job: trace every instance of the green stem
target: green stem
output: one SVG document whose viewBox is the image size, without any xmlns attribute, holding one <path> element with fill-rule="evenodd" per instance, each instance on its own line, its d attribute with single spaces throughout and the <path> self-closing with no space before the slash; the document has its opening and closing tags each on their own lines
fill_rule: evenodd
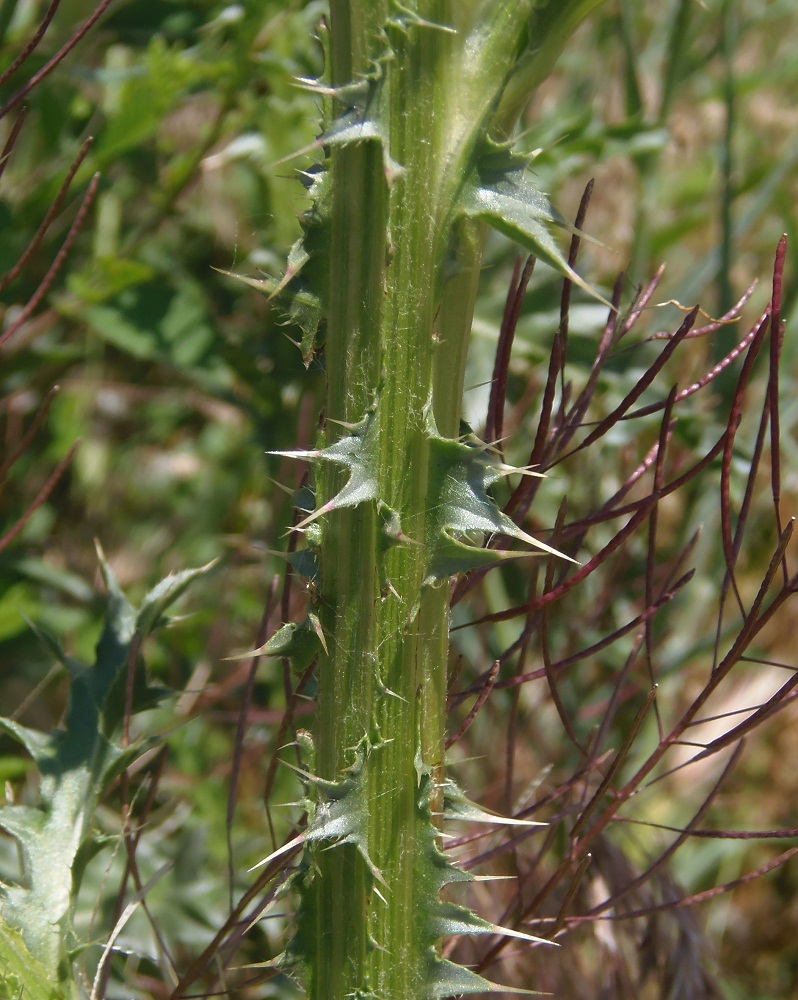
<svg viewBox="0 0 798 1000">
<path fill-rule="evenodd" d="M 308 830 L 298 934 L 292 952 L 303 965 L 310 1000 L 364 999 L 419 1000 L 462 990 L 445 988 L 433 947 L 442 932 L 434 918 L 439 890 L 429 807 L 440 805 L 435 783 L 442 777 L 448 653 L 449 585 L 429 570 L 442 540 L 439 515 L 442 475 L 435 463 L 450 461 L 457 444 L 466 355 L 482 249 L 482 223 L 462 217 L 462 198 L 492 124 L 507 132 L 512 106 L 498 110 L 501 96 L 528 41 L 532 0 L 331 0 L 329 60 L 335 120 L 350 126 L 346 141 L 330 138 L 331 190 L 325 355 L 328 383 L 323 449 L 316 464 L 320 576 L 318 612 L 326 648 L 318 663 L 317 776 L 322 780 Z M 567 19 L 596 3 L 566 4 Z M 557 14 L 549 14 L 547 28 L 559 40 Z M 333 467 L 345 453 L 348 477 Z M 340 499 L 356 485 L 355 499 Z"/>
</svg>

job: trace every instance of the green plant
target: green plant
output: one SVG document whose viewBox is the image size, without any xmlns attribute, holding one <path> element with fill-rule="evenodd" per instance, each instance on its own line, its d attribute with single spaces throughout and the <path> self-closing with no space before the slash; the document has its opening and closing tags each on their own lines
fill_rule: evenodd
<svg viewBox="0 0 798 1000">
<path fill-rule="evenodd" d="M 46 732 L 26 726 L 13 717 L 0 717 L 0 730 L 23 749 L 28 758 L 17 778 L 29 771 L 38 776 L 37 795 L 16 802 L 9 783 L 0 812 L 0 827 L 16 844 L 19 863 L 18 877 L 0 886 L 0 997 L 71 998 L 86 995 L 74 961 L 85 944 L 74 931 L 73 918 L 82 879 L 93 856 L 117 838 L 101 835 L 95 813 L 109 786 L 127 786 L 127 767 L 159 743 L 130 728 L 133 715 L 153 708 L 166 699 L 169 690 L 147 678 L 140 652 L 146 638 L 169 622 L 165 613 L 189 584 L 209 567 L 170 576 L 147 593 L 137 610 L 127 601 L 104 557 L 99 555 L 107 594 L 105 619 L 92 667 L 67 656 L 45 630 L 33 626 L 38 639 L 70 678 L 70 694 L 63 725 Z M 55 281 L 85 221 L 99 186 L 93 177 L 57 255 L 0 336 L 0 348 L 5 348 L 28 324 Z M 0 159 L 0 178 L 16 146 L 27 114 L 20 104 L 77 44 L 109 5 L 105 0 L 29 81 L 16 88 L 0 109 L 0 120 L 16 110 Z M 57 190 L 42 223 L 0 280 L 1 293 L 25 275 L 59 212 L 89 148 L 86 142 Z M 63 479 L 78 449 L 74 443 L 23 511 L 3 527 L 0 551 L 8 549 Z M 52 388 L 18 441 L 8 448 L 0 468 L 0 492 L 7 491 L 14 467 L 24 459 L 48 415 L 58 387 Z M 19 55 L 0 75 L 1 87 L 30 59 L 59 5 L 54 1 L 37 32 Z M 7 29 L 14 4 L 5 4 L 0 19 L 3 33 Z M 129 811 L 122 835 L 129 847 L 134 843 Z M 106 953 L 99 963 L 97 976 L 101 977 Z"/>
<path fill-rule="evenodd" d="M 195 716 L 144 771 L 140 808 L 127 771 L 92 782 L 59 759 L 37 810 L 9 812 L 33 858 L 33 885 L 10 899 L 42 899 L 56 869 L 39 866 L 43 814 L 80 778 L 82 835 L 88 853 L 108 822 L 99 798 L 121 792 L 123 858 L 111 856 L 90 935 L 75 887 L 92 890 L 98 875 L 62 858 L 57 877 L 70 886 L 68 907 L 51 942 L 63 996 L 92 981 L 94 994 L 293 996 L 285 971 L 300 975 L 312 996 L 426 996 L 490 988 L 486 978 L 586 997 L 601 987 L 589 966 L 601 966 L 620 996 L 718 995 L 700 934 L 681 905 L 724 888 L 691 880 L 686 901 L 673 881 L 674 856 L 692 838 L 709 847 L 731 837 L 789 836 L 789 829 L 731 831 L 718 805 L 720 784 L 681 784 L 673 759 L 682 746 L 696 742 L 695 770 L 726 748 L 735 749 L 723 778 L 740 759 L 742 737 L 792 703 L 789 681 L 718 738 L 701 736 L 702 713 L 750 659 L 768 659 L 759 642 L 796 587 L 785 556 L 789 532 L 780 521 L 778 393 L 784 246 L 767 310 L 723 360 L 727 373 L 743 358 L 724 414 L 708 402 L 718 371 L 704 371 L 697 336 L 714 337 L 740 318 L 746 298 L 700 330 L 695 313 L 653 345 L 635 336 L 661 275 L 627 300 L 618 280 L 609 317 L 570 306 L 585 197 L 566 261 L 548 230 L 563 223 L 532 183 L 537 169 L 507 141 L 519 109 L 549 71 L 560 45 L 591 4 L 370 4 L 335 4 L 323 34 L 328 76 L 308 88 L 325 106 L 318 164 L 303 173 L 313 201 L 285 277 L 306 363 L 329 379 L 324 423 L 314 443 L 308 419 L 295 451 L 285 451 L 277 378 L 264 364 L 280 358 L 266 300 L 249 311 L 265 328 L 238 344 L 228 294 L 187 235 L 212 229 L 180 215 L 182 201 L 201 201 L 206 169 L 223 162 L 229 189 L 260 176 L 252 164 L 240 169 L 230 131 L 280 113 L 259 70 L 271 39 L 293 36 L 300 4 L 249 3 L 210 13 L 206 27 L 190 4 L 133 4 L 114 21 L 108 55 L 91 61 L 104 115 L 93 163 L 119 173 L 103 191 L 93 250 L 55 305 L 63 320 L 106 344 L 108 372 L 136 363 L 159 372 L 145 419 L 172 449 L 181 406 L 170 397 L 174 379 L 198 392 L 208 414 L 220 400 L 248 415 L 285 471 L 291 459 L 310 462 L 314 481 L 299 492 L 282 599 L 268 598 L 255 653 L 244 666 L 190 669 L 231 646 L 260 572 L 234 561 L 209 584 L 223 596 L 207 651 L 201 624 L 157 654 Z M 558 311 L 551 275 L 527 291 L 533 260 L 517 265 L 496 350 L 483 444 L 460 419 L 463 374 L 486 223 L 513 237 L 566 275 Z M 171 537 L 217 552 L 222 522 L 206 516 L 205 497 L 231 497 L 258 450 L 218 433 L 207 455 L 202 493 L 169 500 Z M 280 798 L 293 779 L 278 760 L 295 751 L 308 817 L 295 823 L 260 811 L 254 776 L 262 769 L 262 740 L 277 749 L 266 769 L 265 798 Z M 196 145 L 164 142 L 163 114 L 219 89 Z M 84 684 L 104 672 L 76 669 L 66 731 L 37 735 L 45 746 L 75 745 L 73 723 L 99 736 L 104 712 L 82 711 Z M 485 765 L 458 761 L 460 783 L 509 818 L 509 836 L 496 839 L 497 814 L 470 805 L 443 770 L 449 748 L 456 758 L 487 752 Z M 714 471 L 722 484 L 714 522 L 723 544 L 709 557 L 691 534 L 697 509 L 706 520 Z M 689 559 L 706 579 L 721 579 L 715 649 L 705 633 L 711 599 L 690 585 Z M 471 911 L 452 902 L 478 886 L 468 871 L 512 873 Z M 769 424 L 774 520 L 765 520 L 755 495 Z M 189 794 L 195 814 L 155 846 L 154 834 L 181 794 Z M 285 936 L 267 908 L 288 891 L 300 897 L 296 928 Z M 8 905 L 9 934 L 36 940 L 37 907 Z M 114 460 L 137 469 L 112 487 L 117 499 L 138 484 L 139 467 L 117 427 Z M 122 514 L 112 522 L 130 551 L 153 522 Z M 216 742 L 231 770 L 225 817 L 211 763 Z M 131 183 L 154 198 L 140 218 L 120 224 Z M 212 830 L 197 867 L 178 860 L 199 828 Z M 267 818 L 276 847 L 254 880 L 241 861 L 261 856 Z M 684 16 L 674 21 L 669 88 L 677 77 Z M 96 374 L 74 366 L 70 394 L 91 393 Z M 112 584 L 111 610 L 122 608 L 127 642 L 134 614 Z M 317 707 L 312 733 L 297 727 L 309 693 Z M 152 38 L 131 43 L 138 15 L 157 27 Z M 74 434 L 67 407 L 56 413 L 57 441 Z M 624 131 L 630 148 L 651 138 L 644 122 Z M 524 951 L 497 973 L 491 968 L 521 937 Z M 108 717 L 127 732 L 136 700 Z M 83 587 L 81 642 L 96 595 Z M 633 58 L 631 7 L 624 6 L 627 56 Z M 45 987 L 19 979 L 33 962 L 8 974 L 9 986 Z M 143 663 L 131 654 L 126 679 L 143 680 Z M 171 853 L 179 862 L 158 882 L 159 862 Z M 770 355 L 770 371 L 757 378 L 756 355 Z M 479 823 L 469 836 L 445 818 Z M 674 372 L 682 391 L 657 388 Z M 544 486 L 536 474 L 549 469 L 561 478 Z M 186 508 L 194 531 L 180 534 Z M 246 81 L 259 96 L 247 108 Z M 452 733 L 443 737 L 447 699 Z M 284 153 L 295 135 L 278 136 Z"/>
<path fill-rule="evenodd" d="M 102 572 L 108 589 L 108 610 L 104 629 L 97 646 L 95 663 L 89 667 L 69 659 L 49 637 L 42 635 L 71 677 L 70 700 L 63 728 L 45 734 L 8 719 L 0 719 L 0 728 L 24 746 L 41 776 L 37 803 L 5 803 L 0 822 L 19 844 L 22 870 L 19 884 L 4 887 L 0 912 L 0 996 L 10 998 L 22 993 L 33 998 L 76 997 L 83 993 L 72 964 L 83 943 L 76 939 L 73 928 L 74 908 L 85 866 L 97 851 L 108 845 L 108 838 L 99 837 L 95 814 L 102 796 L 146 750 L 158 744 L 130 728 L 132 715 L 155 707 L 170 693 L 162 685 L 148 683 L 140 653 L 142 641 L 167 622 L 166 611 L 202 569 L 167 578 L 147 595 L 137 610 L 126 600 L 105 561 Z M 129 817 L 123 836 L 131 845 L 135 840 Z M 98 976 L 108 956 L 102 955 Z"/>
<path fill-rule="evenodd" d="M 436 943 L 448 934 L 497 934 L 501 929 L 440 898 L 446 885 L 463 877 L 439 855 L 434 817 L 454 814 L 443 766 L 449 581 L 459 573 L 484 569 L 519 554 L 475 543 L 474 532 L 520 540 L 554 554 L 494 506 L 487 489 L 505 475 L 525 471 L 502 464 L 488 446 L 460 433 L 460 398 L 480 251 L 479 224 L 493 224 L 582 284 L 548 233 L 558 220 L 503 141 L 517 114 L 519 94 L 527 95 L 551 64 L 551 45 L 590 5 L 554 8 L 524 9 L 518 4 L 355 7 L 332 4 L 328 48 L 330 113 L 321 142 L 329 151 L 329 168 L 309 175 L 314 207 L 306 218 L 306 236 L 289 261 L 290 280 L 304 282 L 295 301 L 305 326 L 304 355 L 312 358 L 321 316 L 325 317 L 323 354 L 328 380 L 323 446 L 292 454 L 313 464 L 316 504 L 296 525 L 308 544 L 300 557 L 317 593 L 303 625 L 287 625 L 260 651 L 294 658 L 300 669 L 315 657 L 319 689 L 315 743 L 308 751 L 308 828 L 277 855 L 301 842 L 299 927 L 287 959 L 300 967 L 310 997 L 430 997 L 491 989 L 485 980 L 436 956 Z M 649 695 L 596 795 L 574 825 L 571 864 L 602 830 L 614 810 L 590 827 L 589 820 L 645 718 Z M 635 790 L 688 727 L 739 656 L 734 643 L 715 677 L 626 787 Z M 579 448 L 598 440 L 643 391 L 696 321 L 694 310 L 657 363 Z M 521 485 L 509 505 L 516 517 L 525 515 L 535 491 Z M 622 533 L 655 515 L 643 504 Z M 774 609 L 793 592 L 787 570 Z M 537 470 L 544 453 L 536 448 L 531 463 Z M 756 608 L 745 618 L 748 630 L 759 614 Z M 732 429 L 711 454 L 733 440 Z M 661 436 L 658 463 L 664 461 L 665 439 Z M 575 405 L 571 422 L 585 412 Z"/>
<path fill-rule="evenodd" d="M 306 218 L 306 235 L 289 260 L 289 276 L 304 283 L 296 301 L 303 314 L 305 359 L 321 349 L 316 340 L 321 317 L 325 318 L 323 353 L 327 376 L 324 447 L 294 454 L 315 466 L 316 506 L 301 522 L 318 596 L 303 626 L 288 625 L 263 648 L 264 653 L 317 659 L 318 705 L 302 872 L 299 928 L 288 956 L 301 967 L 310 997 L 431 997 L 490 989 L 487 981 L 436 957 L 436 942 L 448 933 L 498 933 L 497 927 L 440 898 L 446 884 L 464 877 L 439 854 L 434 816 L 449 809 L 443 759 L 448 660 L 449 581 L 459 573 L 518 555 L 478 544 L 474 534 L 503 535 L 552 552 L 505 516 L 487 494 L 494 481 L 517 470 L 504 466 L 486 445 L 459 431 L 464 372 L 485 222 L 514 237 L 581 284 L 548 231 L 560 220 L 534 186 L 523 158 L 513 155 L 506 138 L 531 90 L 545 76 L 566 36 L 596 3 L 535 6 L 523 3 L 331 4 L 328 45 L 330 113 L 321 142 L 330 150 L 328 168 L 310 175 L 313 208 Z"/>
</svg>

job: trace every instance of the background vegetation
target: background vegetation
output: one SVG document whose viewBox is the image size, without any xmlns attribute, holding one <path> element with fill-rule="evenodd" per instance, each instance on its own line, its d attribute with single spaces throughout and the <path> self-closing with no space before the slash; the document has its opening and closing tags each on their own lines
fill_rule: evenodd
<svg viewBox="0 0 798 1000">
<path fill-rule="evenodd" d="M 317 424 L 322 372 L 304 366 L 283 307 L 224 271 L 260 279 L 281 274 L 305 202 L 294 169 L 312 164 L 314 152 L 283 162 L 315 141 L 315 99 L 293 83 L 321 71 L 314 30 L 325 5 L 316 2 L 132 0 L 116 3 L 73 53 L 27 100 L 28 116 L 0 186 L 0 274 L 10 271 L 45 216 L 81 145 L 94 136 L 66 200 L 24 271 L 1 294 L 5 329 L 44 279 L 94 172 L 101 174 L 95 201 L 65 267 L 35 312 L 2 348 L 2 430 L 7 453 L 16 447 L 55 385 L 60 386 L 31 445 L 11 470 L 2 497 L 3 531 L 25 511 L 77 440 L 81 443 L 67 471 L 0 557 L 0 708 L 28 724 L 49 729 L 63 712 L 67 679 L 25 619 L 59 638 L 70 655 L 91 663 L 105 600 L 93 542 L 98 538 L 119 581 L 135 601 L 167 572 L 223 558 L 214 573 L 195 583 L 185 605 L 192 613 L 146 647 L 153 675 L 183 692 L 175 713 L 154 714 L 146 726 L 167 735 L 169 752 L 140 857 L 150 874 L 170 860 L 175 866 L 147 897 L 178 969 L 210 943 L 230 904 L 254 881 L 247 869 L 284 838 L 292 820 L 263 803 L 291 801 L 298 792 L 289 768 L 268 768 L 271 751 L 293 737 L 280 729 L 289 685 L 278 662 L 262 664 L 253 682 L 243 751 L 233 754 L 247 669 L 224 658 L 255 645 L 265 605 L 272 625 L 291 616 L 274 597 L 293 500 L 273 484 L 297 488 L 301 470 L 264 452 L 307 445 Z M 797 30 L 791 1 L 618 2 L 584 26 L 527 113 L 527 148 L 540 150 L 533 168 L 563 214 L 574 216 L 586 179 L 597 178 L 586 229 L 611 248 L 585 246 L 581 271 L 606 291 L 625 269 L 624 296 L 668 261 L 656 300 L 697 301 L 713 316 L 725 314 L 755 277 L 763 278 L 745 313 L 752 324 L 768 298 L 774 251 L 782 231 L 795 242 L 798 146 L 791 95 L 798 83 Z M 792 930 L 798 917 L 795 864 L 695 909 L 712 943 L 701 960 L 729 998 L 782 998 L 798 978 Z M 501 810 L 570 755 L 550 707 L 538 716 L 499 690 L 457 749 L 473 797 Z M 698 579 L 657 640 L 667 666 L 660 695 L 675 701 L 697 684 L 715 639 L 714 606 L 722 582 L 716 504 L 697 488 L 669 511 L 673 547 L 701 522 L 706 528 L 691 557 Z M 719 825 L 738 828 L 795 828 L 795 709 L 787 709 L 762 730 L 717 804 Z M 538 267 L 523 306 L 508 383 L 508 401 L 519 406 L 510 449 L 523 464 L 535 432 L 520 402 L 544 377 L 561 292 L 553 275 Z M 516 250 L 492 239 L 472 355 L 466 416 L 475 427 L 484 425 L 491 367 Z M 590 460 L 561 468 L 541 495 L 534 516 L 541 525 L 553 524 L 561 495 L 586 508 L 618 489 L 621 462 L 650 443 L 619 434 Z M 768 844 L 701 839 L 674 858 L 669 876 L 687 895 L 733 879 L 778 853 Z M 798 301 L 789 267 L 784 292 L 782 505 L 794 510 L 796 358 L 789 333 Z M 114 968 L 130 985 L 107 995 L 167 996 L 155 961 L 147 921 L 138 913 L 124 931 L 131 958 Z M 618 653 L 587 665 L 563 695 L 589 732 L 601 719 Z M 104 857 L 88 875 L 79 919 L 88 938 L 100 940 L 113 920 L 115 878 Z M 515 639 L 517 626 L 500 622 L 487 634 L 457 633 L 464 689 Z M 41 20 L 46 4 L 8 0 L 0 5 L 0 55 L 7 66 Z M 580 298 L 572 311 L 571 346 L 576 384 L 592 360 L 605 311 Z M 669 809 L 648 803 L 645 818 L 679 825 L 701 802 L 703 778 L 688 770 L 661 794 Z M 685 450 L 715 438 L 731 383 L 720 380 L 712 399 L 694 407 L 678 431 Z M 681 386 L 709 367 L 737 338 L 723 330 L 713 341 L 698 340 L 670 374 Z M 642 354 L 627 350 L 609 367 L 597 404 L 609 408 L 638 380 Z M 35 55 L 35 72 L 95 6 L 75 0 L 61 9 Z M 588 945 L 565 941 L 563 949 L 601 997 L 600 966 L 613 946 L 595 932 Z M 284 918 L 263 921 L 240 946 L 235 963 L 279 952 Z M 776 685 L 770 672 L 750 670 L 718 712 L 762 702 Z M 597 593 L 604 621 L 583 609 L 574 622 L 555 624 L 562 649 L 614 626 Z M 524 714 L 529 728 L 511 773 L 492 748 L 512 712 Z M 753 587 L 773 545 L 764 516 L 754 512 L 745 560 Z M 480 598 L 487 613 L 526 593 L 520 565 Z M 760 642 L 760 659 L 789 660 L 794 634 L 787 618 Z M 682 321 L 672 306 L 647 310 L 638 339 Z M 21 791 L 28 766 L 8 743 L 0 760 L 3 776 Z M 642 863 L 651 834 L 640 828 L 616 864 Z M 289 982 L 280 978 L 237 995 L 291 995 Z M 617 589 L 613 613 L 623 617 L 637 595 Z M 13 844 L 1 842 L 0 861 L 7 872 L 16 865 Z M 24 79 L 12 76 L 0 93 L 0 103 L 11 99 Z M 119 823 L 111 807 L 100 816 L 112 835 Z M 238 803 L 227 806 L 233 759 Z M 738 491 L 752 446 L 744 437 Z M 466 711 L 454 705 L 454 730 Z"/>
</svg>

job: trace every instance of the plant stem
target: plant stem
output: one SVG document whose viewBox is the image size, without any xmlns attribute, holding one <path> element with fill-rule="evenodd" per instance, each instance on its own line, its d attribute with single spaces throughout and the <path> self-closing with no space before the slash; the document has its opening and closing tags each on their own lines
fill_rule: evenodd
<svg viewBox="0 0 798 1000">
<path fill-rule="evenodd" d="M 446 468 L 469 461 L 472 450 L 458 441 L 463 377 L 481 257 L 483 223 L 463 214 L 464 193 L 479 175 L 480 155 L 497 156 L 487 137 L 493 121 L 505 135 L 513 112 L 498 105 L 519 57 L 527 51 L 532 0 L 418 0 L 405 2 L 332 0 L 329 51 L 333 120 L 327 139 L 330 151 L 326 361 L 328 387 L 322 449 L 314 452 L 318 509 L 307 523 L 320 557 L 318 613 L 325 649 L 318 662 L 315 799 L 310 808 L 298 932 L 292 951 L 302 966 L 310 1000 L 341 1000 L 345 997 L 418 1000 L 460 992 L 463 980 L 446 979 L 433 947 L 446 922 L 434 921 L 442 879 L 431 817 L 441 806 L 448 655 L 449 572 L 436 570 L 436 556 L 449 542 L 440 512 L 445 507 Z M 598 2 L 565 4 L 568 26 Z M 557 14 L 546 13 L 543 38 L 563 36 Z M 472 527 L 465 510 L 453 529 L 466 534 Z M 541 73 L 527 60 L 522 72 L 536 81 Z"/>
</svg>

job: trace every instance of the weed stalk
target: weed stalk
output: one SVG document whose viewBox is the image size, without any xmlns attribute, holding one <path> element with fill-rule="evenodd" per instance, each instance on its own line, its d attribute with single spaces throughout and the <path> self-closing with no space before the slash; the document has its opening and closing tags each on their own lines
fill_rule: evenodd
<svg viewBox="0 0 798 1000">
<path fill-rule="evenodd" d="M 317 324 L 327 317 L 323 353 L 327 374 L 325 421 L 319 448 L 296 454 L 314 465 L 317 507 L 298 526 L 317 562 L 318 600 L 301 632 L 318 640 L 318 697 L 314 769 L 308 774 L 309 818 L 302 869 L 299 930 L 288 954 L 300 967 L 311 1000 L 371 996 L 407 1000 L 489 989 L 489 983 L 437 957 L 435 942 L 445 934 L 494 930 L 493 926 L 438 898 L 443 885 L 459 877 L 438 852 L 435 816 L 442 811 L 450 581 L 458 572 L 499 561 L 505 553 L 473 544 L 473 532 L 495 532 L 536 544 L 499 511 L 485 490 L 507 471 L 480 441 L 459 437 L 463 376 L 485 221 L 508 233 L 575 278 L 548 231 L 559 220 L 504 141 L 522 101 L 552 64 L 556 49 L 596 2 L 538 5 L 522 2 L 332 2 L 327 44 L 330 80 L 319 88 L 331 107 L 322 142 L 330 154 L 324 169 L 308 178 L 315 204 L 306 218 L 305 244 L 291 257 L 316 275 L 316 309 L 306 316 L 304 351 L 320 351 Z M 318 247 L 329 270 L 317 267 Z"/>
</svg>

